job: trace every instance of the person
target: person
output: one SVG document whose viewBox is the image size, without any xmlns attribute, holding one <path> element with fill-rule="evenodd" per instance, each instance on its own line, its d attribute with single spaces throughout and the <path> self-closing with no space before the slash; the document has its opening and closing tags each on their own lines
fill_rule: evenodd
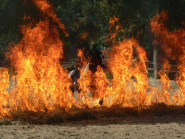
<svg viewBox="0 0 185 139">
<path fill-rule="evenodd" d="M 92 71 L 93 75 L 97 70 L 98 65 L 99 66 L 103 68 L 106 68 L 105 64 L 104 57 L 100 50 L 98 50 L 98 46 L 97 45 L 93 45 L 91 52 L 91 58 L 89 66 L 89 70 Z"/>
<path fill-rule="evenodd" d="M 77 53 L 78 53 L 78 50 L 81 50 L 82 51 L 85 58 L 85 59 L 89 59 L 90 55 L 90 47 L 86 40 L 86 36 L 87 38 L 86 34 L 84 34 L 80 36 L 79 39 L 78 39 L 73 47 L 75 48 L 75 55 L 76 55 L 75 57 L 76 61 L 74 66 L 74 70 L 72 70 L 69 74 L 69 75 L 72 79 L 73 85 L 71 88 L 72 91 L 75 92 L 78 90 L 78 85 L 77 81 L 80 77 L 80 70 L 78 69 L 81 69 L 83 65 L 83 61 L 81 61 L 81 57 L 79 57 Z"/>
<path fill-rule="evenodd" d="M 105 64 L 103 55 L 102 55 L 101 51 L 98 50 L 98 46 L 97 45 L 93 45 L 92 50 L 91 50 L 89 45 L 85 39 L 81 38 L 76 42 L 75 47 L 77 52 L 78 49 L 82 50 L 84 56 L 87 61 L 86 69 L 82 71 L 84 72 L 88 70 L 90 70 L 93 74 L 97 71 L 97 67 L 99 66 L 103 68 L 105 68 Z M 84 68 L 83 66 L 83 62 L 85 61 L 81 61 L 82 59 L 77 54 L 76 57 L 76 63 L 74 67 L 74 70 L 70 72 L 70 77 L 71 77 L 73 82 L 73 86 L 71 90 L 74 92 L 78 90 L 80 92 L 78 88 L 78 83 L 77 81 L 80 77 L 80 69 Z"/>
</svg>

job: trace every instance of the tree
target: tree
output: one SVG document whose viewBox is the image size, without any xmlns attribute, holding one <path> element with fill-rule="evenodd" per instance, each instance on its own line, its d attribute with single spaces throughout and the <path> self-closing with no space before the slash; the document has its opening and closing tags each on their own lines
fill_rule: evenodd
<svg viewBox="0 0 185 139">
<path fill-rule="evenodd" d="M 10 42 L 15 42 L 19 40 L 21 36 L 19 29 L 19 26 L 22 22 L 23 17 L 24 13 L 22 12 L 23 6 L 23 0 L 19 0 L 15 1 L 11 0 L 1 0 L 0 3 L 1 7 L 0 8 L 0 22 L 1 20 L 0 27 L 0 51 L 5 51 L 6 49 L 6 48 Z"/>
<path fill-rule="evenodd" d="M 182 26 L 181 22 L 185 19 L 185 0 L 48 0 L 53 6 L 57 14 L 65 25 L 66 29 L 70 36 L 66 38 L 62 36 L 62 40 L 64 40 L 66 45 L 70 47 L 73 45 L 80 35 L 81 33 L 86 32 L 89 34 L 88 41 L 91 45 L 93 44 L 97 44 L 100 46 L 106 46 L 106 38 L 109 32 L 109 19 L 114 16 L 118 17 L 124 29 L 119 36 L 119 41 L 125 37 L 135 37 L 139 39 L 141 44 L 149 53 L 149 59 L 153 58 L 152 54 L 153 50 L 152 43 L 153 37 L 150 31 L 149 23 L 152 18 L 163 9 L 168 11 L 170 19 L 169 20 L 168 27 L 172 30 L 177 29 Z M 18 41 L 21 37 L 21 34 L 19 30 L 19 25 L 28 23 L 30 21 L 24 21 L 23 19 L 25 15 L 31 17 L 33 23 L 37 23 L 42 17 L 38 8 L 33 4 L 31 0 L 0 0 L 0 49 L 4 51 L 9 43 Z"/>
</svg>

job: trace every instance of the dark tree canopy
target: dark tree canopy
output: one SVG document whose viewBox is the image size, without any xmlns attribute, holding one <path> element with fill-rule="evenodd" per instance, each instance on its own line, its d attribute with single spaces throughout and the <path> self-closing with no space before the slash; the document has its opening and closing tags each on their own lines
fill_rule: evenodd
<svg viewBox="0 0 185 139">
<path fill-rule="evenodd" d="M 152 39 L 152 35 L 150 34 L 149 23 L 153 16 L 160 12 L 161 10 L 165 10 L 169 12 L 169 16 L 168 29 L 173 30 L 182 27 L 182 23 L 185 19 L 185 0 L 48 0 L 53 6 L 58 16 L 62 21 L 65 24 L 67 32 L 69 33 L 69 37 L 66 38 L 62 36 L 65 43 L 69 47 L 73 45 L 82 33 L 88 33 L 88 41 L 91 46 L 95 44 L 102 46 L 106 46 L 106 38 L 109 32 L 109 19 L 114 16 L 118 17 L 122 26 L 123 26 L 124 30 L 120 36 L 118 36 L 121 40 L 125 37 L 129 37 L 136 36 L 140 41 L 142 46 L 146 48 L 149 52 L 151 45 Z M 10 42 L 15 42 L 19 41 L 22 36 L 19 30 L 19 26 L 25 24 L 30 21 L 24 21 L 23 19 L 25 15 L 30 16 L 33 21 L 31 22 L 35 23 L 41 19 L 40 12 L 31 0 L 0 0 L 0 50 L 1 52 L 5 51 L 7 47 Z"/>
</svg>

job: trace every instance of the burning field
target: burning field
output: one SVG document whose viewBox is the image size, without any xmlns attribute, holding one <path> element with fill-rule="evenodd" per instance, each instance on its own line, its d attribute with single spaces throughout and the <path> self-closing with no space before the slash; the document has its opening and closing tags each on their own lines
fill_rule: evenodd
<svg viewBox="0 0 185 139">
<path fill-rule="evenodd" d="M 113 74 L 113 79 L 109 80 L 106 78 L 106 74 L 100 66 L 94 74 L 90 70 L 84 71 L 88 62 L 81 50 L 77 53 L 81 57 L 82 65 L 80 79 L 78 79 L 79 89 L 75 96 L 70 87 L 73 86 L 72 80 L 69 76 L 69 71 L 61 66 L 59 59 L 63 59 L 63 48 L 64 44 L 60 38 L 59 31 L 61 29 L 66 36 L 68 35 L 62 22 L 57 17 L 50 4 L 45 0 L 32 0 L 35 4 L 44 14 L 44 18 L 34 26 L 30 25 L 21 26 L 23 37 L 19 43 L 9 47 L 10 51 L 6 55 L 11 62 L 11 70 L 7 68 L 0 68 L 0 118 L 7 118 L 38 124 L 45 123 L 59 123 L 67 121 L 78 121 L 90 119 L 101 119 L 107 117 L 119 117 L 147 115 L 163 116 L 164 115 L 185 115 L 185 61 L 185 30 L 181 29 L 170 32 L 165 25 L 168 17 L 167 12 L 164 11 L 154 17 L 150 22 L 151 30 L 155 37 L 154 44 L 159 45 L 165 54 L 162 68 L 159 72 L 160 78 L 158 86 L 153 85 L 147 75 L 147 59 L 146 52 L 142 46 L 140 46 L 139 41 L 133 38 L 128 38 L 114 44 L 118 32 L 122 30 L 118 18 L 114 17 L 110 19 L 110 33 L 106 39 L 112 42 L 110 58 L 107 63 L 107 70 Z M 174 82 L 168 78 L 166 70 L 172 70 L 169 60 L 176 61 L 178 69 L 178 74 Z M 173 82 L 177 84 L 175 88 L 171 83 Z"/>
</svg>

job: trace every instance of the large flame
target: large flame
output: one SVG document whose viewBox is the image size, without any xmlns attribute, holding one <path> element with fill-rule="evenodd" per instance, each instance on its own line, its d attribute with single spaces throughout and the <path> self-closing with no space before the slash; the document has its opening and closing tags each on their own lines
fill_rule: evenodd
<svg viewBox="0 0 185 139">
<path fill-rule="evenodd" d="M 15 108 L 21 107 L 21 109 L 42 110 L 51 110 L 56 107 L 60 107 L 67 108 L 72 106 L 72 100 L 70 104 L 68 102 L 72 97 L 72 92 L 70 92 L 69 87 L 71 83 L 68 77 L 68 73 L 65 69 L 61 67 L 59 60 L 62 56 L 63 52 L 62 47 L 63 45 L 59 38 L 59 35 L 56 27 L 51 25 L 48 20 L 40 21 L 33 29 L 28 27 L 23 27 L 23 34 L 24 36 L 20 43 L 11 49 L 11 54 L 8 56 L 11 60 L 12 65 L 15 69 L 15 73 L 17 73 L 16 78 L 17 89 L 15 91 L 11 92 L 14 97 L 11 105 Z"/>
<path fill-rule="evenodd" d="M 109 94 L 112 100 L 112 104 L 114 105 L 131 106 L 140 106 L 145 104 L 146 102 L 146 92 L 149 87 L 147 81 L 147 71 L 146 64 L 145 64 L 147 60 L 146 55 L 146 53 L 143 48 L 139 45 L 138 41 L 132 38 L 133 39 L 125 39 L 115 44 L 115 39 L 119 32 L 119 31 L 123 30 L 120 25 L 119 20 L 118 18 L 114 17 L 110 19 L 110 36 L 112 36 L 113 37 L 109 37 L 112 41 L 112 50 L 110 55 L 110 59 L 108 62 L 108 66 L 113 75 L 113 79 L 111 82 L 111 89 L 109 89 Z"/>
<path fill-rule="evenodd" d="M 32 0 L 36 5 L 43 13 L 47 14 L 47 16 L 52 18 L 54 22 L 56 22 L 63 31 L 64 32 L 67 37 L 68 35 L 68 34 L 65 30 L 65 26 L 64 25 L 57 16 L 51 5 L 49 4 L 47 0 Z"/>
<path fill-rule="evenodd" d="M 10 52 L 7 54 L 9 59 L 11 60 L 11 64 L 14 70 L 14 83 L 10 86 L 13 86 L 10 91 L 6 90 L 9 86 L 9 78 L 8 71 L 3 69 L 1 71 L 1 93 L 0 91 L 2 102 L 0 107 L 2 115 L 4 113 L 3 108 L 7 111 L 25 110 L 40 111 L 52 111 L 58 109 L 66 109 L 71 108 L 74 102 L 74 98 L 72 93 L 69 88 L 71 84 L 71 80 L 68 76 L 68 71 L 61 66 L 59 60 L 63 54 L 63 44 L 59 36 L 58 29 L 56 25 L 52 25 L 48 19 L 43 20 L 45 21 L 41 21 L 33 28 L 26 26 L 22 27 L 23 38 L 18 44 L 12 47 Z M 61 28 L 65 30 L 63 25 L 53 12 L 49 12 L 53 10 L 46 11 L 51 8 L 46 1 L 34 1 L 38 7 L 42 10 L 47 13 L 54 18 Z"/>
<path fill-rule="evenodd" d="M 78 56 L 80 57 L 82 64 L 81 68 L 79 69 L 80 71 L 80 79 L 78 80 L 80 93 L 79 96 L 79 100 L 81 100 L 82 104 L 80 105 L 88 105 L 89 107 L 100 106 L 100 101 L 105 97 L 105 93 L 108 87 L 109 83 L 106 77 L 106 74 L 104 73 L 102 68 L 98 66 L 97 69 L 97 70 L 94 74 L 89 70 L 89 66 L 91 57 L 87 58 L 85 58 L 85 57 L 82 50 L 78 50 Z"/>
<path fill-rule="evenodd" d="M 135 39 L 125 39 L 117 44 L 115 44 L 115 39 L 118 33 L 121 28 L 119 25 L 119 19 L 115 17 L 110 19 L 110 34 L 108 38 L 109 43 L 111 41 L 112 46 L 112 50 L 110 55 L 110 59 L 107 64 L 111 73 L 113 74 L 113 79 L 109 82 L 102 68 L 99 66 L 97 71 L 93 76 L 90 71 L 84 72 L 84 66 L 81 70 L 81 78 L 79 79 L 79 83 L 82 91 L 83 97 L 86 96 L 88 89 L 92 94 L 93 98 L 93 104 L 90 97 L 86 97 L 84 102 L 90 106 L 90 105 L 94 104 L 95 106 L 100 105 L 99 101 L 103 100 L 102 105 L 109 107 L 113 105 L 128 106 L 141 106 L 146 104 L 146 97 L 147 89 L 149 89 L 147 74 L 146 62 L 147 60 L 146 53 L 142 47 L 138 43 Z M 85 59 L 83 55 L 81 55 L 81 59 Z M 114 26 L 116 31 L 115 33 L 113 30 Z"/>
<path fill-rule="evenodd" d="M 112 96 L 115 104 L 119 105 L 128 106 L 136 106 L 143 105 L 145 104 L 146 92 L 148 87 L 147 78 L 146 59 L 146 54 L 144 50 L 139 46 L 138 42 L 134 39 L 126 39 L 124 40 L 118 44 L 113 46 L 110 60 L 108 63 L 110 70 L 113 74 L 113 79 L 111 85 L 112 90 L 111 91 Z M 136 54 L 137 53 L 135 57 L 134 56 L 134 50 Z"/>
<path fill-rule="evenodd" d="M 171 32 L 165 27 L 165 24 L 168 18 L 167 12 L 166 11 L 162 11 L 162 12 L 154 17 L 151 22 L 151 30 L 154 34 L 155 35 L 155 39 L 154 44 L 159 45 L 161 46 L 164 51 L 166 55 L 166 58 L 170 60 L 171 59 L 176 61 L 177 63 L 179 76 L 175 79 L 177 80 L 180 87 L 180 93 L 179 91 L 175 93 L 174 97 L 173 95 L 174 103 L 177 103 L 181 105 L 184 105 L 185 101 L 185 40 L 185 30 L 182 28 L 178 30 Z M 165 94 L 168 92 L 169 88 L 169 80 L 165 73 L 160 72 L 161 78 L 166 87 Z M 164 66 L 165 70 L 169 70 L 169 63 L 168 65 L 165 61 Z M 167 97 L 169 102 L 170 100 L 169 96 L 165 95 Z"/>
<path fill-rule="evenodd" d="M 88 68 L 91 57 L 85 57 L 83 50 L 79 49 L 78 50 L 80 77 L 78 80 L 78 85 L 77 98 L 75 98 L 73 92 L 69 89 L 72 84 L 72 79 L 68 76 L 69 71 L 61 66 L 59 61 L 63 56 L 63 44 L 59 37 L 58 26 L 67 35 L 65 28 L 61 21 L 58 19 L 51 6 L 46 0 L 33 0 L 37 7 L 48 17 L 51 17 L 40 21 L 35 27 L 26 26 L 22 26 L 23 39 L 18 44 L 11 47 L 11 51 L 6 55 L 11 61 L 12 70 L 10 71 L 5 68 L 0 69 L 0 117 L 11 116 L 10 113 L 18 110 L 45 111 L 69 110 L 73 106 L 83 108 L 89 107 L 90 108 L 101 106 L 106 107 L 110 107 L 114 105 L 118 105 L 122 107 L 141 107 L 152 104 L 154 102 L 158 103 L 162 102 L 168 105 L 173 104 L 180 105 L 184 105 L 185 101 L 185 64 L 184 49 L 185 45 L 184 41 L 185 35 L 185 31 L 182 29 L 172 32 L 168 31 L 163 22 L 167 20 L 165 11 L 155 17 L 151 22 L 152 33 L 153 32 L 156 38 L 155 43 L 161 45 L 165 52 L 168 58 L 178 61 L 179 75 L 177 80 L 181 89 L 179 90 L 173 90 L 170 85 L 170 81 L 165 72 L 166 69 L 170 69 L 168 61 L 164 60 L 165 62 L 163 68 L 159 73 L 161 78 L 162 85 L 162 89 L 153 87 L 148 84 L 147 68 L 146 63 L 147 62 L 146 51 L 140 46 L 138 41 L 133 38 L 127 39 L 117 42 L 116 38 L 119 32 L 123 30 L 118 18 L 114 17 L 110 19 L 110 33 L 107 38 L 107 42 L 111 47 L 110 58 L 107 63 L 108 71 L 112 73 L 114 79 L 107 79 L 106 74 L 103 68 L 98 65 L 96 73 L 92 73 Z M 57 25 L 52 25 L 51 21 L 57 23 Z"/>
</svg>

